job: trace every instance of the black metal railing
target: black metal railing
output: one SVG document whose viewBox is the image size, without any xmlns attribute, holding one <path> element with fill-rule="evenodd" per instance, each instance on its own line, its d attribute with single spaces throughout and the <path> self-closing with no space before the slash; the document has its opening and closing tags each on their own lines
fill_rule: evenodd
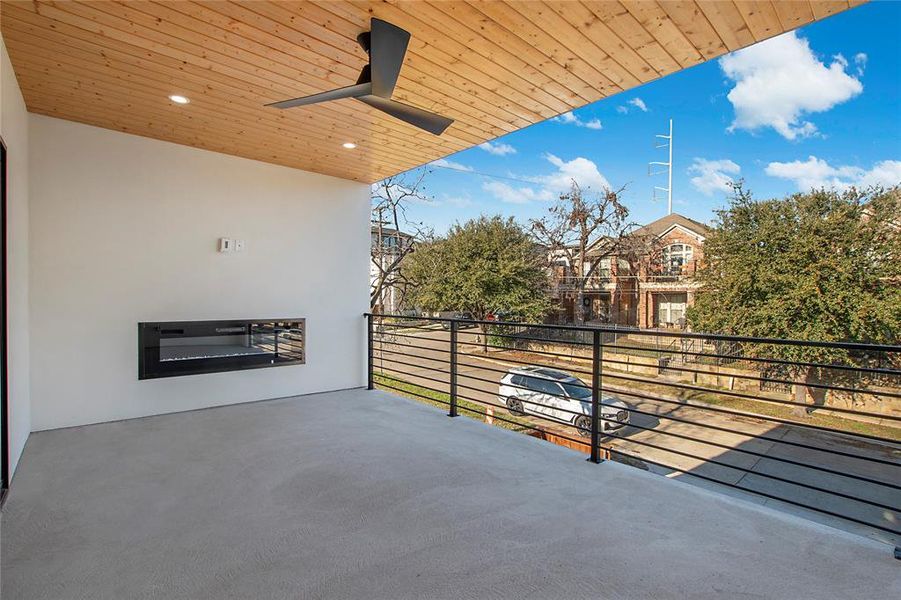
<svg viewBox="0 0 901 600">
<path fill-rule="evenodd" d="M 368 314 L 369 385 L 449 408 L 449 416 L 468 415 L 584 451 L 594 463 L 609 458 L 675 477 L 683 476 L 731 487 L 796 508 L 865 527 L 867 532 L 897 545 L 901 539 L 901 346 L 746 337 L 650 330 L 550 325 Z M 573 376 L 561 386 L 554 371 Z"/>
</svg>

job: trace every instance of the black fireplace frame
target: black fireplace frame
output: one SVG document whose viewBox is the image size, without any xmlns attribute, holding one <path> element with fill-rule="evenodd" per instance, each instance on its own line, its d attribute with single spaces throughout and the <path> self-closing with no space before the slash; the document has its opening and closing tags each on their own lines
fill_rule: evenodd
<svg viewBox="0 0 901 600">
<path fill-rule="evenodd" d="M 278 318 L 274 319 L 239 319 L 192 321 L 138 322 L 138 380 L 163 378 L 306 364 L 306 318 Z M 160 356 L 161 340 L 174 338 L 209 337 L 220 335 L 249 335 L 269 332 L 276 341 L 274 354 L 251 354 L 172 361 L 161 361 Z M 278 350 L 278 335 L 288 329 L 301 332 L 298 345 L 296 333 L 292 333 L 292 350 L 280 356 Z"/>
</svg>

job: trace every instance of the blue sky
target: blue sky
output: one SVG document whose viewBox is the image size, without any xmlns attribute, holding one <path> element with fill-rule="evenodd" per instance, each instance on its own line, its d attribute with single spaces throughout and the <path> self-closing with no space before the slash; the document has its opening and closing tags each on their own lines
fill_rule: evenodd
<svg viewBox="0 0 901 600">
<path fill-rule="evenodd" d="M 477 146 L 437 162 L 467 171 L 435 167 L 427 177 L 427 191 L 434 201 L 413 206 L 408 217 L 444 232 L 450 224 L 484 214 L 511 215 L 524 222 L 545 213 L 549 202 L 574 176 L 584 185 L 626 187 L 624 199 L 637 222 L 649 222 L 666 214 L 666 201 L 651 201 L 654 185 L 666 186 L 665 176 L 647 177 L 648 161 L 666 161 L 665 150 L 654 150 L 654 135 L 666 132 L 669 117 L 674 120 L 673 210 L 704 222 L 714 219 L 714 210 L 727 204 L 726 180 L 742 178 L 759 200 L 813 187 L 901 183 L 901 42 L 897 33 L 901 18 L 901 2 L 873 2 L 754 46 L 583 107 L 563 119 L 549 120 L 492 141 L 493 153 Z"/>
</svg>

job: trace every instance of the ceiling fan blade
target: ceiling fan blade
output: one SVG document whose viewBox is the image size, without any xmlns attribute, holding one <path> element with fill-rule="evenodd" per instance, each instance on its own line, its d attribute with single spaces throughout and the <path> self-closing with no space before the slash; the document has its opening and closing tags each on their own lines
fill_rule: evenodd
<svg viewBox="0 0 901 600">
<path fill-rule="evenodd" d="M 372 94 L 386 99 L 391 97 L 397 82 L 411 35 L 406 31 L 390 23 L 376 18 L 371 18 L 371 38 L 370 59 L 372 83 Z"/>
<path fill-rule="evenodd" d="M 273 103 L 267 104 L 265 106 L 283 109 L 319 103 L 332 100 L 362 96 L 368 95 L 372 93 L 372 83 L 365 82 L 307 96 Z"/>
<path fill-rule="evenodd" d="M 356 97 L 361 101 L 396 118 L 436 135 L 442 134 L 453 121 L 452 119 L 392 100 L 372 95 Z"/>
</svg>

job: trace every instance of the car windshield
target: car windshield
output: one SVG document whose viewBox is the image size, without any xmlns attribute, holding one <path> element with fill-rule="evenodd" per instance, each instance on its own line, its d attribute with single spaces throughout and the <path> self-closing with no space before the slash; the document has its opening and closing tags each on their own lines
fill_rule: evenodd
<svg viewBox="0 0 901 600">
<path fill-rule="evenodd" d="M 574 398 L 581 399 L 590 398 L 592 393 L 590 388 L 585 385 L 581 380 L 574 380 L 576 381 L 559 382 L 563 387 L 567 395 Z"/>
</svg>

